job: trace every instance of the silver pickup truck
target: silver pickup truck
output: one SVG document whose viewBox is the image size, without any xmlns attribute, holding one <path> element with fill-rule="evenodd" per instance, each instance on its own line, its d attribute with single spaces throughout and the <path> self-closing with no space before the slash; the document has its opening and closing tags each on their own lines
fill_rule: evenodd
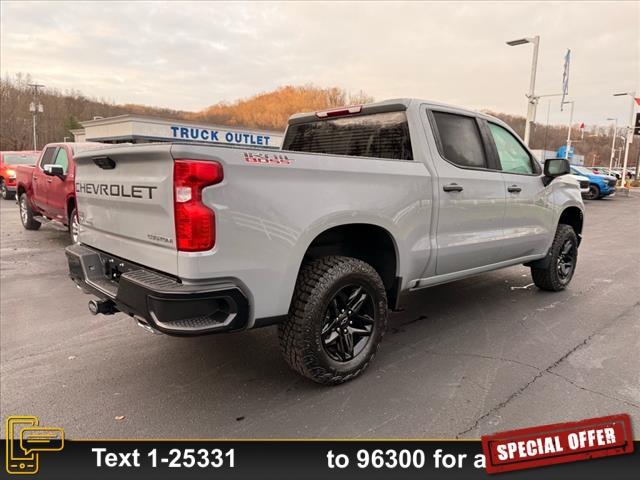
<svg viewBox="0 0 640 480">
<path fill-rule="evenodd" d="M 502 121 L 484 114 L 420 100 L 404 99 L 291 116 L 281 151 L 178 143 L 117 146 L 77 156 L 76 190 L 80 225 L 79 244 L 66 248 L 71 278 L 84 290 L 98 298 L 88 303 L 92 313 L 112 314 L 119 311 L 131 316 L 147 329 L 173 335 L 195 335 L 244 330 L 278 323 L 281 347 L 289 366 L 318 383 L 340 383 L 359 375 L 373 359 L 386 329 L 388 311 L 397 309 L 401 292 L 419 289 L 518 264 L 530 265 L 534 283 L 543 290 L 564 290 L 574 274 L 583 225 L 583 206 L 578 184 L 568 176 L 569 164 L 563 159 L 548 160 L 542 168 L 514 132 Z"/>
</svg>

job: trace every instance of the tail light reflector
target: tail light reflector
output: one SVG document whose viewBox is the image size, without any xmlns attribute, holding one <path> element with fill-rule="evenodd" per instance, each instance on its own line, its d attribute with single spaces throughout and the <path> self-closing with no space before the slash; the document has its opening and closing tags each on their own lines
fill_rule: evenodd
<svg viewBox="0 0 640 480">
<path fill-rule="evenodd" d="M 191 252 L 209 250 L 214 247 L 216 238 L 215 223 L 215 213 L 202 202 L 202 191 L 205 187 L 219 183 L 223 180 L 223 169 L 221 164 L 217 162 L 186 159 L 176 159 L 174 163 L 174 212 L 177 250 Z"/>
</svg>

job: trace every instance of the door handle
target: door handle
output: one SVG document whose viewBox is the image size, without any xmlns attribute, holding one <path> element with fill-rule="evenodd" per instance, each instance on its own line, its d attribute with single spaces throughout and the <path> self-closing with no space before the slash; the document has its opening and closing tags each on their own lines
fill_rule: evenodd
<svg viewBox="0 0 640 480">
<path fill-rule="evenodd" d="M 52 179 L 47 179 L 47 183 L 52 183 Z"/>
<path fill-rule="evenodd" d="M 33 181 L 37 181 L 38 179 L 37 175 L 36 177 L 35 175 L 33 178 Z"/>
<path fill-rule="evenodd" d="M 521 192 L 522 189 L 516 185 L 512 185 L 507 188 L 508 192 L 514 193 L 518 193 Z"/>
<path fill-rule="evenodd" d="M 462 186 L 455 183 L 450 183 L 452 184 L 445 185 L 443 186 L 443 190 L 446 192 L 459 192 L 463 190 L 463 188 Z"/>
</svg>

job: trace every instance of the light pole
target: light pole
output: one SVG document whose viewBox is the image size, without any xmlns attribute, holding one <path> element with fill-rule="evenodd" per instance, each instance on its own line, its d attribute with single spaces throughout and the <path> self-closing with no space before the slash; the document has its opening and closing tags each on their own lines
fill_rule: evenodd
<svg viewBox="0 0 640 480">
<path fill-rule="evenodd" d="M 621 168 L 622 164 L 621 159 L 622 153 L 624 150 L 624 143 L 626 139 L 627 138 L 623 135 L 617 135 L 616 139 L 617 138 L 621 139 L 622 141 L 623 146 L 618 148 L 616 148 L 617 154 L 615 166 L 617 168 Z"/>
<path fill-rule="evenodd" d="M 618 167 L 620 163 L 620 157 L 622 149 L 621 147 L 616 147 L 615 150 L 615 157 L 614 168 L 618 168 Z"/>
<path fill-rule="evenodd" d="M 550 99 L 548 102 L 546 118 L 545 130 L 544 137 L 543 152 L 546 152 L 547 142 L 547 138 L 549 122 L 550 108 L 550 101 L 551 103 Z M 562 94 L 548 94 L 546 95 L 539 95 L 535 98 L 538 100 L 541 98 L 545 97 L 549 97 L 562 96 Z M 547 154 L 543 153 L 543 156 Z"/>
<path fill-rule="evenodd" d="M 565 155 L 565 159 L 569 160 L 570 151 L 571 147 L 571 134 L 573 117 L 574 109 L 574 105 L 575 101 L 564 101 L 566 102 L 562 102 L 562 104 L 571 104 L 570 115 L 566 145 Z"/>
<path fill-rule="evenodd" d="M 635 96 L 635 92 L 616 93 L 612 96 L 625 96 L 627 95 L 631 97 L 631 104 L 629 122 L 626 133 L 625 152 L 624 156 L 622 173 L 621 186 L 623 188 L 625 188 L 628 158 L 630 147 L 631 142 L 632 144 L 634 125 L 634 118 Z"/>
<path fill-rule="evenodd" d="M 539 99 L 535 96 L 535 83 L 537 67 L 538 54 L 540 37 L 537 34 L 536 36 L 517 39 L 506 42 L 508 46 L 516 46 L 531 43 L 534 45 L 532 61 L 529 91 L 527 95 L 528 100 L 527 116 L 525 125 L 524 142 L 528 147 L 529 145 L 530 135 L 532 124 L 535 120 L 537 100 Z"/>
<path fill-rule="evenodd" d="M 33 149 L 37 151 L 37 131 L 36 133 L 37 114 L 43 112 L 43 106 L 38 101 L 38 88 L 45 88 L 45 85 L 39 84 L 29 84 L 27 85 L 33 88 L 33 101 L 30 105 L 30 112 L 32 113 L 33 125 Z"/>
<path fill-rule="evenodd" d="M 615 144 L 617 133 L 617 125 L 618 119 L 616 118 L 607 118 L 607 121 L 614 121 L 613 139 L 612 142 L 611 152 L 609 168 L 609 174 L 611 174 L 612 167 L 615 154 Z"/>
</svg>

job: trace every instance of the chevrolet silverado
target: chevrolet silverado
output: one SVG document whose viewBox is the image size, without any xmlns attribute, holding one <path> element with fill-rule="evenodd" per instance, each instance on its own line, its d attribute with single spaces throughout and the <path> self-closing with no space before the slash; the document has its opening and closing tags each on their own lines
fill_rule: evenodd
<svg viewBox="0 0 640 480">
<path fill-rule="evenodd" d="M 481 113 L 422 100 L 403 99 L 294 115 L 289 120 L 282 150 L 178 143 L 119 146 L 77 155 L 76 187 L 80 243 L 66 248 L 71 279 L 97 299 L 88 302 L 92 314 L 124 312 L 148 330 L 179 336 L 239 331 L 277 323 L 283 356 L 292 368 L 318 383 L 337 384 L 357 376 L 371 363 L 386 329 L 388 312 L 399 308 L 400 294 L 519 264 L 529 265 L 534 283 L 542 290 L 557 291 L 566 288 L 574 275 L 583 225 L 583 204 L 577 182 L 568 176 L 570 164 L 564 159 L 547 160 L 542 168 L 516 134 L 502 121 Z"/>
</svg>

